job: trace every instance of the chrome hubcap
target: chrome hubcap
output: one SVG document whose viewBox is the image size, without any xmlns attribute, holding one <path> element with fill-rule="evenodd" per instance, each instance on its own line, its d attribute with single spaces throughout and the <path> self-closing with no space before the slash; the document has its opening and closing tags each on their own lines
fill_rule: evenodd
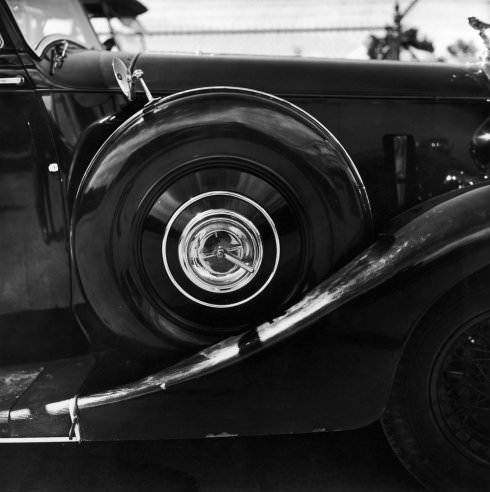
<svg viewBox="0 0 490 492">
<path fill-rule="evenodd" d="M 242 215 L 230 210 L 218 209 L 200 213 L 191 220 L 183 231 L 179 241 L 179 258 L 182 269 L 193 283 L 199 287 L 211 292 L 231 292 L 239 289 L 251 281 L 256 274 L 262 261 L 263 251 L 261 236 L 254 224 Z"/>
<path fill-rule="evenodd" d="M 172 215 L 166 227 L 162 243 L 162 254 L 166 273 L 174 285 L 182 294 L 196 302 L 207 306 L 225 308 L 243 304 L 262 292 L 272 279 L 276 271 L 280 255 L 279 239 L 275 225 L 268 213 L 254 201 L 240 194 L 224 191 L 214 191 L 195 196 L 180 206 Z"/>
</svg>

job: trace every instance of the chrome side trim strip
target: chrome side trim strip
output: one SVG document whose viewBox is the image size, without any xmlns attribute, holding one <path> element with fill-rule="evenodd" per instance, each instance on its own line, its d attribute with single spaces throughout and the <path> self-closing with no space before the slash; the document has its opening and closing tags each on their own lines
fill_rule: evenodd
<svg viewBox="0 0 490 492">
<path fill-rule="evenodd" d="M 79 440 L 71 439 L 67 437 L 32 437 L 22 438 L 18 437 L 14 438 L 0 438 L 0 444 L 10 444 L 21 443 L 25 444 L 34 443 L 47 443 L 68 442 L 75 443 L 80 442 Z"/>
<path fill-rule="evenodd" d="M 21 85 L 23 84 L 25 80 L 23 76 L 17 76 L 13 77 L 8 77 L 0 78 L 0 85 Z"/>
</svg>

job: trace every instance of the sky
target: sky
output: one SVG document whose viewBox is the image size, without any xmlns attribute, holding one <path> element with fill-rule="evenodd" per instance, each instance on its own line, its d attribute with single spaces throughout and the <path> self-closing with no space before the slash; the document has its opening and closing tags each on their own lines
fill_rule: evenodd
<svg viewBox="0 0 490 492">
<path fill-rule="evenodd" d="M 141 0 L 149 9 L 149 13 L 141 15 L 141 21 L 148 31 L 159 31 L 167 34 L 148 36 L 148 46 L 150 50 L 291 55 L 362 58 L 366 56 L 365 44 L 369 33 L 382 34 L 383 30 L 335 32 L 252 34 L 225 34 L 221 33 L 194 35 L 188 33 L 193 30 L 218 31 L 229 29 L 312 29 L 338 27 L 381 27 L 391 22 L 393 16 L 394 0 L 389 0 Z M 419 0 L 405 19 L 405 27 L 417 27 L 421 35 L 429 37 L 435 42 L 437 55 L 445 53 L 447 45 L 459 38 L 470 41 L 480 48 L 481 42 L 475 31 L 469 28 L 466 18 L 472 14 L 490 22 L 490 0 Z M 412 0 L 400 0 L 400 6 L 403 11 Z M 185 30 L 186 34 L 177 33 Z"/>
</svg>

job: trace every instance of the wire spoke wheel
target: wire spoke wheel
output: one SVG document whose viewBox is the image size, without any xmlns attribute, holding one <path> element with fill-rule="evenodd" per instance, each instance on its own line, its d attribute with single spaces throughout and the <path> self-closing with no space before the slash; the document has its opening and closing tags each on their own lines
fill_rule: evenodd
<svg viewBox="0 0 490 492">
<path fill-rule="evenodd" d="M 447 342 L 437 360 L 433 377 L 432 399 L 435 403 L 433 410 L 443 430 L 451 441 L 463 452 L 476 459 L 480 459 L 490 467 L 490 319 L 486 318 L 475 322 Z"/>
<path fill-rule="evenodd" d="M 450 292 L 430 309 L 414 330 L 405 348 L 398 367 L 389 402 L 382 418 L 384 431 L 395 452 L 411 473 L 431 490 L 478 491 L 490 489 L 490 292 L 485 275 L 475 274 Z"/>
</svg>

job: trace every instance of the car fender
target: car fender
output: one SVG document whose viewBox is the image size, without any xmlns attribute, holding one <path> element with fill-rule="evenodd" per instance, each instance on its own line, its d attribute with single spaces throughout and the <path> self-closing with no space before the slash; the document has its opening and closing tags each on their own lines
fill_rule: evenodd
<svg viewBox="0 0 490 492">
<path fill-rule="evenodd" d="M 414 322 L 439 298 L 464 279 L 490 265 L 490 186 L 480 186 L 440 202 L 404 223 L 396 230 L 382 236 L 363 252 L 316 287 L 282 315 L 245 333 L 225 339 L 176 364 L 155 373 L 141 380 L 98 393 L 77 398 L 77 408 L 81 410 L 125 401 L 140 396 L 172 388 L 212 373 L 219 372 L 296 335 L 311 326 L 316 326 L 339 308 L 347 309 L 358 303 L 368 305 L 367 311 L 379 311 L 396 296 L 403 298 L 407 308 L 399 314 L 400 323 L 380 324 L 378 330 L 396 341 L 389 353 L 400 353 Z M 436 287 L 429 300 L 423 295 L 411 303 L 406 293 L 420 291 L 425 281 Z M 67 413 L 70 400 L 51 403 L 46 407 L 49 414 Z M 378 399 L 380 414 L 388 396 L 391 377 L 388 377 Z M 328 333 L 331 326 L 325 322 L 320 329 Z M 407 320 L 402 319 L 404 312 L 414 312 Z M 406 285 L 401 290 L 394 289 L 398 285 Z M 375 303 L 373 296 L 379 296 Z M 365 324 L 363 329 L 369 331 Z"/>
</svg>

